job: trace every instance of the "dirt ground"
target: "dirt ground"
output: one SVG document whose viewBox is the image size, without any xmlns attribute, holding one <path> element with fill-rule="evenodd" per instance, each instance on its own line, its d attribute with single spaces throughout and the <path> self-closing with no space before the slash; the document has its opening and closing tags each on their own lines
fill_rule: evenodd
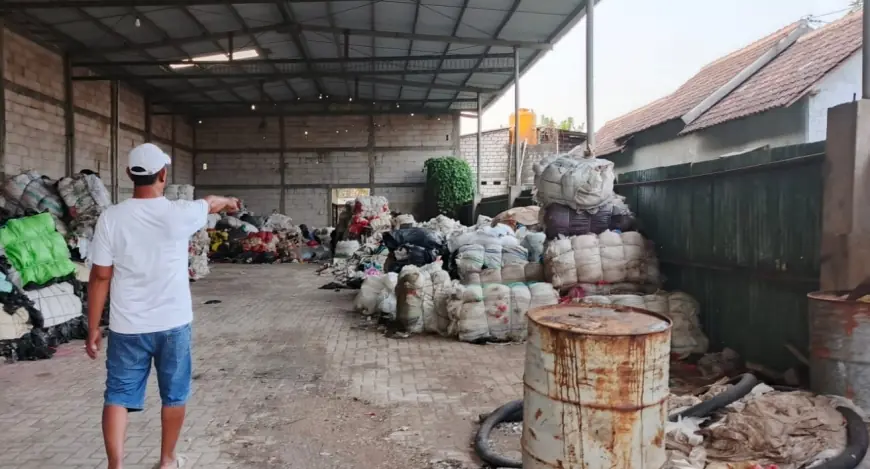
<svg viewBox="0 0 870 469">
<path fill-rule="evenodd" d="M 315 275 L 313 266 L 293 265 L 271 266 L 217 265 L 209 277 L 192 285 L 196 313 L 194 388 L 180 450 L 195 468 L 288 468 L 311 469 L 346 468 L 419 469 L 477 468 L 470 445 L 479 414 L 522 396 L 523 345 L 471 345 L 437 337 L 388 338 L 350 311 L 354 292 L 318 289 L 332 279 Z M 81 342 L 64 345 L 52 360 L 0 365 L 0 468 L 80 469 L 105 467 L 99 422 L 105 365 L 86 359 Z M 146 412 L 132 415 L 127 444 L 127 468 L 150 468 L 159 456 L 159 401 L 152 375 Z M 519 426 L 497 430 L 495 446 L 519 457 Z"/>
</svg>

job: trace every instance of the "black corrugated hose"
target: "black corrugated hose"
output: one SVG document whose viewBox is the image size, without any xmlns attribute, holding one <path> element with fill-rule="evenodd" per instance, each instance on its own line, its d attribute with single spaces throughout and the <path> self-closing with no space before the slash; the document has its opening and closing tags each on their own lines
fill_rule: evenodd
<svg viewBox="0 0 870 469">
<path fill-rule="evenodd" d="M 521 422 L 523 418 L 523 400 L 515 400 L 501 406 L 484 419 L 476 435 L 474 443 L 475 452 L 486 463 L 497 468 L 522 468 L 522 462 L 505 457 L 494 452 L 490 446 L 490 434 L 497 424 L 508 422 Z M 815 467 L 814 469 L 855 469 L 864 458 L 870 445 L 870 438 L 867 427 L 860 416 L 851 409 L 842 406 L 837 408 L 846 421 L 847 435 L 847 446 L 839 455 Z M 733 386 L 725 392 L 699 404 L 669 416 L 669 421 L 675 421 L 679 418 L 694 417 L 704 417 L 738 400 L 748 394 L 758 383 L 757 378 L 749 372 L 732 379 Z"/>
</svg>

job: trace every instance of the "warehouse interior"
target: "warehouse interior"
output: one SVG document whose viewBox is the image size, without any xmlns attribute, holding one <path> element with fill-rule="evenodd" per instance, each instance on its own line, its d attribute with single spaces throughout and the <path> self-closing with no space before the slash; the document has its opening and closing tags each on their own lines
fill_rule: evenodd
<svg viewBox="0 0 870 469">
<path fill-rule="evenodd" d="M 213 192 L 239 196 L 252 211 L 268 214 L 275 210 L 312 225 L 329 225 L 337 189 L 364 189 L 389 198 L 395 210 L 417 214 L 422 204 L 423 162 L 432 157 L 459 156 L 459 120 L 462 113 L 473 116 L 504 94 L 508 87 L 581 18 L 585 1 L 533 2 L 528 0 L 475 2 L 452 0 L 432 4 L 410 1 L 233 1 L 27 0 L 4 2 L 3 51 L 4 127 L 0 129 L 0 164 L 7 175 L 31 168 L 55 179 L 87 168 L 102 174 L 117 202 L 131 196 L 131 184 L 119 169 L 129 149 L 148 140 L 161 146 L 174 158 L 172 183 L 196 185 L 198 193 Z"/>
</svg>

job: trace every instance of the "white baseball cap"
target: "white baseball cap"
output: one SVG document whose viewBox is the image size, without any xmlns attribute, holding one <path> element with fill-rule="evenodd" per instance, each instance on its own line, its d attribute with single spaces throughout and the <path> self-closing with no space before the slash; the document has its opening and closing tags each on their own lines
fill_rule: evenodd
<svg viewBox="0 0 870 469">
<path fill-rule="evenodd" d="M 129 161 L 128 168 L 131 174 L 139 176 L 147 176 L 156 174 L 165 167 L 171 164 L 171 158 L 156 145 L 149 143 L 144 143 L 132 149 L 129 154 Z"/>
</svg>

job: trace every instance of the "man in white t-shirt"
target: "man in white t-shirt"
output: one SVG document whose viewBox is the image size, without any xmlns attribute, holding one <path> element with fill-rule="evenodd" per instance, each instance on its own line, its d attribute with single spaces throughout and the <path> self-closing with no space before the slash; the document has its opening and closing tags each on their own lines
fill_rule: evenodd
<svg viewBox="0 0 870 469">
<path fill-rule="evenodd" d="M 175 450 L 184 419 L 186 403 L 190 393 L 191 375 L 191 338 L 192 304 L 188 275 L 188 243 L 191 236 L 206 225 L 208 213 L 238 210 L 238 199 L 212 196 L 196 201 L 170 201 L 163 196 L 170 158 L 154 144 L 146 143 L 130 151 L 127 172 L 134 184 L 133 198 L 108 208 L 99 218 L 91 248 L 92 268 L 89 281 L 88 304 L 89 335 L 85 350 L 92 359 L 97 359 L 101 343 L 100 318 L 110 290 L 110 319 L 106 357 L 107 375 L 102 425 L 109 469 L 122 469 L 128 412 L 144 409 L 146 384 L 154 361 L 162 404 L 162 431 L 161 460 L 153 467 L 161 469 L 183 467 L 183 458 L 177 456 Z"/>
</svg>

